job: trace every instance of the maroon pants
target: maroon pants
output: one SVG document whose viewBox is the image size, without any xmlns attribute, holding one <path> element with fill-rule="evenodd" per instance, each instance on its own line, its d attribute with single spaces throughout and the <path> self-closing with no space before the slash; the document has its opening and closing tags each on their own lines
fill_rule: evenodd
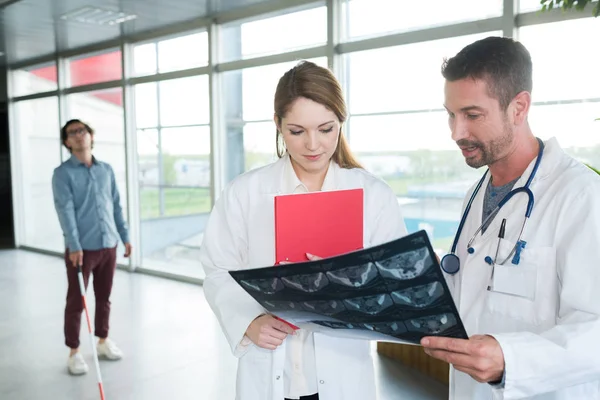
<svg viewBox="0 0 600 400">
<path fill-rule="evenodd" d="M 109 329 L 110 297 L 116 265 L 116 247 L 92 251 L 84 250 L 82 271 L 85 286 L 87 290 L 90 273 L 93 273 L 93 283 L 96 307 L 95 314 L 95 335 L 100 338 L 107 338 Z M 68 287 L 66 302 L 64 328 L 66 346 L 73 349 L 79 348 L 80 343 L 79 338 L 83 303 L 78 281 L 78 269 L 70 262 L 68 249 L 65 253 L 65 261 L 67 269 Z"/>
</svg>

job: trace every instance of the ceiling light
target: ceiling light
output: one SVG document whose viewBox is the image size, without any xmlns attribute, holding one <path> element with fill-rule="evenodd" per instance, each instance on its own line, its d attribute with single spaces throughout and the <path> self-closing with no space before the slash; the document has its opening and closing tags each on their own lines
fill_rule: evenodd
<svg viewBox="0 0 600 400">
<path fill-rule="evenodd" d="M 86 6 L 64 14 L 60 18 L 64 20 L 100 25 L 114 25 L 138 18 L 136 15 L 113 11 L 90 6 Z"/>
</svg>

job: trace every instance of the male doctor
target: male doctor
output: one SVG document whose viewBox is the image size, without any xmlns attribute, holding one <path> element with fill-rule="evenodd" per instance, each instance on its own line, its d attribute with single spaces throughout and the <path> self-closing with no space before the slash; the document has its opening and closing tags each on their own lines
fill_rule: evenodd
<svg viewBox="0 0 600 400">
<path fill-rule="evenodd" d="M 508 38 L 490 37 L 471 44 L 445 63 L 442 70 L 445 81 L 445 104 L 453 139 L 461 150 L 467 164 L 473 168 L 488 167 L 487 173 L 467 194 L 463 208 L 463 221 L 451 252 L 441 262 L 460 315 L 470 336 L 469 340 L 429 337 L 422 340 L 426 353 L 451 364 L 450 399 L 532 399 L 557 400 L 600 399 L 600 177 L 564 152 L 555 138 L 542 142 L 532 133 L 527 118 L 531 106 L 532 66 L 530 55 L 523 45 Z M 512 190 L 525 187 L 516 194 L 503 204 L 502 199 Z M 530 216 L 520 236 L 528 206 L 532 206 Z M 494 216 L 494 211 L 499 204 L 501 209 Z"/>
</svg>

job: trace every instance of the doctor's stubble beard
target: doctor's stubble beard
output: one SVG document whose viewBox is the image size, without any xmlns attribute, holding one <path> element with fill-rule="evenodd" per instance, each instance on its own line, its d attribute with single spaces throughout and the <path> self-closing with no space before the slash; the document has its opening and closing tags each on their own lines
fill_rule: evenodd
<svg viewBox="0 0 600 400">
<path fill-rule="evenodd" d="M 483 166 L 489 166 L 505 156 L 506 151 L 512 143 L 514 138 L 514 132 L 510 127 L 507 119 L 505 119 L 501 136 L 494 138 L 487 144 L 479 141 L 475 141 L 464 139 L 459 140 L 456 142 L 459 147 L 477 147 L 481 152 L 481 156 L 477 158 L 465 159 L 465 162 L 471 167 L 477 169 Z"/>
</svg>

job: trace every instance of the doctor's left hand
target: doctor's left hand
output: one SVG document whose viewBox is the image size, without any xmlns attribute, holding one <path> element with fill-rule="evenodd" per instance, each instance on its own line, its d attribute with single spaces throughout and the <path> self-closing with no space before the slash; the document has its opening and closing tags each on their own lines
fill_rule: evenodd
<svg viewBox="0 0 600 400">
<path fill-rule="evenodd" d="M 424 348 L 426 354 L 451 364 L 458 370 L 467 374 L 480 383 L 492 382 L 501 380 L 505 366 L 503 353 L 500 345 L 494 337 L 487 335 L 474 335 L 468 340 L 443 337 L 426 337 L 421 340 L 421 344 Z"/>
</svg>

